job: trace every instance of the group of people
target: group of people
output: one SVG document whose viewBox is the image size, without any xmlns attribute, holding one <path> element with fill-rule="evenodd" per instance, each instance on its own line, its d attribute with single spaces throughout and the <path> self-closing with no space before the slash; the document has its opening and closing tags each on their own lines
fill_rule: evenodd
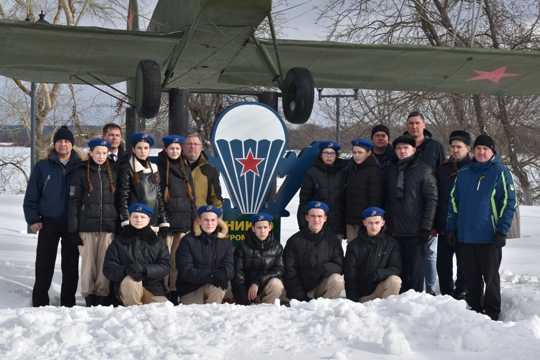
<svg viewBox="0 0 540 360">
<path fill-rule="evenodd" d="M 74 147 L 73 134 L 65 127 L 58 129 L 48 156 L 33 168 L 24 203 L 25 216 L 33 231 L 39 231 L 36 264 L 36 279 L 32 299 L 34 306 L 47 306 L 58 242 L 62 238 L 62 278 L 61 306 L 74 306 L 78 277 L 78 253 L 82 258 L 81 285 L 88 306 L 111 302 L 110 290 L 125 306 L 167 300 L 184 304 L 222 302 L 230 281 L 235 301 L 240 304 L 272 303 L 286 293 L 287 298 L 308 301 L 315 298 L 338 298 L 344 285 L 347 299 L 363 302 L 412 290 L 434 294 L 438 273 L 440 293 L 466 300 L 472 309 L 498 320 L 501 304 L 499 266 L 516 205 L 515 190 L 511 174 L 496 153 L 494 139 L 484 134 L 473 140 L 471 134 L 462 130 L 452 131 L 448 141 L 452 153 L 446 159 L 444 146 L 430 136 L 422 113 L 412 112 L 407 119 L 407 131 L 389 144 L 390 129 L 382 124 L 372 128 L 371 139 L 353 139 L 348 166 L 339 156 L 340 145 L 332 141 L 321 142 L 318 158 L 305 175 L 300 192 L 300 203 L 297 214 L 299 231 L 289 238 L 284 249 L 272 236 L 272 215 L 261 213 L 253 215 L 244 241 L 234 249 L 226 237 L 228 228 L 222 220 L 221 195 L 218 171 L 206 162 L 200 137 L 171 135 L 163 138 L 164 148 L 158 155 L 157 165 L 150 162 L 149 153 L 155 139 L 144 133 L 135 134 L 130 140 L 133 155 L 129 155 L 121 148 L 121 129 L 115 124 L 105 125 L 102 138 L 90 141 L 88 156 Z M 453 276 L 453 255 L 457 257 L 457 280 Z M 345 237 L 348 243 L 345 256 L 340 242 Z"/>
<path fill-rule="evenodd" d="M 327 228 L 338 239 L 346 238 L 348 242 L 344 270 L 347 298 L 370 299 L 399 284 L 398 292 L 413 290 L 435 295 L 437 275 L 441 294 L 465 300 L 472 309 L 498 320 L 501 304 L 499 269 L 502 254 L 501 249 L 506 243 L 506 237 L 511 225 L 516 205 L 515 190 L 511 173 L 503 164 L 495 149 L 495 142 L 490 136 L 483 134 L 473 139 L 471 134 L 463 130 L 455 130 L 449 135 L 450 156 L 446 159 L 444 146 L 432 137 L 420 112 L 412 112 L 407 119 L 407 130 L 390 144 L 390 132 L 388 126 L 378 125 L 372 128 L 371 140 L 360 138 L 351 141 L 351 159 L 346 167 L 339 157 L 340 145 L 331 141 L 321 142 L 319 155 L 314 164 L 307 172 L 300 191 L 300 204 L 298 210 L 298 224 L 301 230 L 305 228 L 305 205 L 314 200 L 325 202 L 329 206 Z M 368 209 L 382 217 L 376 220 L 365 217 Z M 383 224 L 379 233 L 370 229 L 374 222 Z M 453 256 L 457 258 L 457 277 L 454 281 Z M 364 292 L 356 293 L 363 281 Z M 355 278 L 351 276 L 354 269 L 360 269 Z M 369 267 L 380 261 L 375 271 Z M 395 253 L 399 253 L 399 264 L 395 260 Z"/>
<path fill-rule="evenodd" d="M 191 231 L 197 218 L 197 205 L 210 204 L 221 208 L 221 191 L 217 170 L 206 162 L 201 140 L 196 133 L 185 138 L 176 134 L 163 137 L 164 148 L 158 155 L 157 165 L 150 161 L 150 149 L 156 141 L 149 135 L 140 132 L 131 137 L 132 154 L 127 153 L 122 144 L 121 128 L 115 124 L 106 124 L 103 129 L 103 136 L 88 142 L 88 155 L 75 146 L 73 133 L 64 125 L 54 133 L 53 144 L 47 151 L 44 159 L 38 162 L 32 171 L 23 205 L 25 218 L 33 232 L 39 232 L 36 254 L 36 277 L 32 295 L 32 303 L 35 307 L 49 305 L 48 291 L 52 281 L 58 245 L 61 239 L 61 256 L 62 280 L 60 302 L 61 306 L 74 306 L 78 280 L 79 253 L 81 257 L 81 291 L 87 306 L 118 304 L 128 305 L 145 303 L 150 299 L 166 299 L 178 303 L 176 253 L 182 238 Z"/>
</svg>

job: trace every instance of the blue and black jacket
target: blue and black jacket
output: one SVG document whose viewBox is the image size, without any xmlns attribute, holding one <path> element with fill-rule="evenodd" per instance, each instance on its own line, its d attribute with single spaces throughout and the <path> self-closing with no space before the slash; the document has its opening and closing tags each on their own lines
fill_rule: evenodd
<svg viewBox="0 0 540 360">
<path fill-rule="evenodd" d="M 506 235 L 511 225 L 517 203 L 513 180 L 511 172 L 502 164 L 499 156 L 495 154 L 493 158 L 486 162 L 480 163 L 473 159 L 469 164 L 460 169 L 450 194 L 448 209 L 447 230 L 457 230 L 457 238 L 460 243 L 490 244 L 494 242 L 494 235 L 498 232 Z"/>
</svg>

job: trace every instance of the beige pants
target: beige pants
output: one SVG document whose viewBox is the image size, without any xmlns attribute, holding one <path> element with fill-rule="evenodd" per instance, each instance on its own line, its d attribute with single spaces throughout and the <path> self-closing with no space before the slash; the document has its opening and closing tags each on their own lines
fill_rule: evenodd
<svg viewBox="0 0 540 360">
<path fill-rule="evenodd" d="M 142 282 L 136 282 L 132 277 L 128 275 L 122 281 L 120 287 L 120 298 L 122 299 L 124 306 L 128 306 L 137 305 L 147 304 L 157 302 L 165 302 L 169 300 L 164 296 L 156 296 L 151 292 L 147 290 L 143 287 Z"/>
<path fill-rule="evenodd" d="M 109 296 L 109 280 L 103 274 L 103 264 L 105 255 L 108 247 L 111 243 L 114 237 L 114 233 L 102 232 L 80 232 L 79 234 L 83 242 L 84 246 L 78 246 L 79 252 L 81 256 L 81 294 L 84 298 L 89 295 L 105 296 Z"/>
<path fill-rule="evenodd" d="M 307 294 L 310 298 L 315 299 L 320 298 L 335 299 L 339 298 L 344 282 L 343 276 L 335 273 L 327 277 L 322 280 L 320 284 Z"/>
<path fill-rule="evenodd" d="M 399 276 L 392 275 L 385 280 L 380 282 L 377 286 L 373 294 L 359 298 L 359 301 L 362 303 L 376 299 L 385 299 L 392 295 L 398 295 L 401 287 L 402 282 Z"/>
<path fill-rule="evenodd" d="M 167 245 L 170 254 L 171 260 L 171 270 L 169 275 L 165 277 L 165 284 L 167 292 L 176 291 L 176 282 L 178 275 L 178 271 L 176 267 L 176 261 L 175 256 L 181 240 L 187 233 L 181 232 L 175 232 L 170 234 L 166 237 L 165 241 Z"/>
<path fill-rule="evenodd" d="M 194 291 L 185 295 L 180 297 L 181 302 L 183 305 L 198 304 L 216 303 L 221 304 L 226 292 L 219 287 L 214 286 L 209 284 L 207 284 Z"/>
<path fill-rule="evenodd" d="M 277 278 L 271 278 L 268 282 L 261 293 L 257 297 L 254 302 L 258 304 L 262 303 L 273 304 L 276 299 L 280 298 L 284 288 L 284 286 L 281 280 Z"/>
<path fill-rule="evenodd" d="M 358 233 L 360 226 L 361 225 L 347 224 L 346 225 L 346 231 L 347 239 L 347 243 L 351 243 L 350 242 L 358 237 Z"/>
</svg>

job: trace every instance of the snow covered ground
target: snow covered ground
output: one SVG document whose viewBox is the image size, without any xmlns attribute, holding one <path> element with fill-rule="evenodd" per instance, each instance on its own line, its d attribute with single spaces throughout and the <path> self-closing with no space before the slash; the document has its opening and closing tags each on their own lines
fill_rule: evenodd
<svg viewBox="0 0 540 360">
<path fill-rule="evenodd" d="M 83 308 L 83 297 L 77 296 L 78 307 L 71 308 L 31 308 L 31 290 L 33 285 L 36 236 L 27 234 L 22 209 L 23 195 L 0 195 L 0 359 L 314 359 L 453 359 L 538 359 L 540 350 L 540 263 L 540 207 L 521 207 L 522 239 L 510 239 L 503 251 L 502 276 L 503 312 L 499 323 L 467 310 L 464 301 L 457 301 L 447 296 L 436 296 L 409 292 L 383 301 L 378 300 L 365 304 L 357 304 L 344 299 L 334 300 L 318 300 L 307 303 L 291 302 L 291 308 L 274 305 L 248 307 L 232 305 L 195 305 L 174 307 L 170 303 L 124 308 Z M 52 305 L 58 305 L 61 276 L 59 261 L 50 293 Z M 282 218 L 282 236 L 285 240 L 296 231 L 296 218 Z M 294 215 L 298 202 L 294 199 L 288 208 Z"/>
</svg>

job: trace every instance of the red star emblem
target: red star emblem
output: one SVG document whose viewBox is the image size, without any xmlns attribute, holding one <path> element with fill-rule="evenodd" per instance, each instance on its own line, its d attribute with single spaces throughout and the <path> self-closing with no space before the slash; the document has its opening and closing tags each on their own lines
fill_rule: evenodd
<svg viewBox="0 0 540 360">
<path fill-rule="evenodd" d="M 246 158 L 236 158 L 236 162 L 237 161 L 242 164 L 243 167 L 240 176 L 245 175 L 248 171 L 252 171 L 255 175 L 259 176 L 258 168 L 256 167 L 265 159 L 263 158 L 254 158 L 251 148 L 248 153 Z"/>
<path fill-rule="evenodd" d="M 520 74 L 505 73 L 507 66 L 504 66 L 490 72 L 478 70 L 472 70 L 479 75 L 475 77 L 469 79 L 466 81 L 487 80 L 491 81 L 497 84 L 500 82 L 501 78 L 517 76 L 518 76 L 522 75 Z"/>
</svg>

